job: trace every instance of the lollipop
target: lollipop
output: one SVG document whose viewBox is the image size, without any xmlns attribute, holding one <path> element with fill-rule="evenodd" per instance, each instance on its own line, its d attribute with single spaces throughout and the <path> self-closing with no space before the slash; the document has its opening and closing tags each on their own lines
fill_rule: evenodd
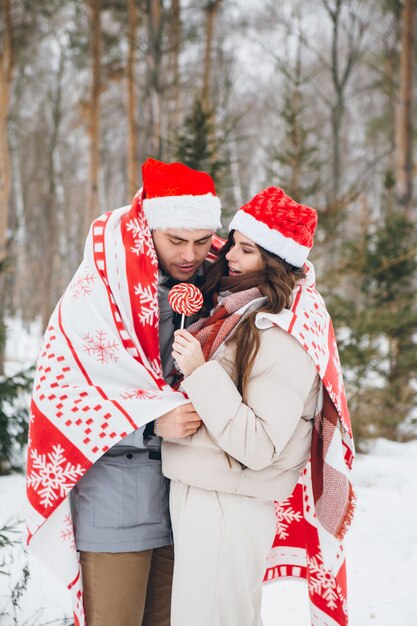
<svg viewBox="0 0 417 626">
<path fill-rule="evenodd" d="M 185 315 L 189 316 L 199 311 L 203 304 L 203 297 L 201 291 L 194 285 L 190 283 L 179 283 L 170 289 L 168 296 L 168 300 L 170 305 L 175 312 L 182 314 L 181 323 L 181 328 L 184 328 Z"/>
</svg>

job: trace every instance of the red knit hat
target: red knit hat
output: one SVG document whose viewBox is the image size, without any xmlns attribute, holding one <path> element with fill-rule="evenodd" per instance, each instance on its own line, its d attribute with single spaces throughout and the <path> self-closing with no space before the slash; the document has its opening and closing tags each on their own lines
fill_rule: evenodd
<svg viewBox="0 0 417 626">
<path fill-rule="evenodd" d="M 195 170 L 180 163 L 166 163 L 150 158 L 144 162 L 142 167 L 143 183 L 143 207 L 150 229 L 178 228 L 215 230 L 221 227 L 220 217 L 221 213 L 221 205 L 216 193 L 213 179 L 207 173 Z"/>
<path fill-rule="evenodd" d="M 318 219 L 317 212 L 313 209 L 307 206 L 299 204 L 286 195 L 282 188 L 270 187 L 260 192 L 251 200 L 237 211 L 229 226 L 229 230 L 236 229 L 251 239 L 260 246 L 280 257 L 295 267 L 303 266 L 313 245 L 313 238 Z"/>
</svg>

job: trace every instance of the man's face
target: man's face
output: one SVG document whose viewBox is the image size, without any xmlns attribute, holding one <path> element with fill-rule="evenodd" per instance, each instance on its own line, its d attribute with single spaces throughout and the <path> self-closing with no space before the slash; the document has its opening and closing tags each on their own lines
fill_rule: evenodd
<svg viewBox="0 0 417 626">
<path fill-rule="evenodd" d="M 176 280 L 181 281 L 187 281 L 194 275 L 207 256 L 211 243 L 213 231 L 205 229 L 194 230 L 170 228 L 162 230 L 157 229 L 152 231 L 153 240 L 159 263 L 160 268 L 167 274 Z"/>
</svg>

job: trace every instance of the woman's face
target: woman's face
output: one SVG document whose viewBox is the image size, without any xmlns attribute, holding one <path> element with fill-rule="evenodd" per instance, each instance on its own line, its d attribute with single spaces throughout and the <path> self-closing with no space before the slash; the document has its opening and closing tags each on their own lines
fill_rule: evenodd
<svg viewBox="0 0 417 626">
<path fill-rule="evenodd" d="M 264 269 L 264 264 L 259 250 L 254 242 L 246 236 L 236 230 L 233 232 L 233 241 L 232 246 L 226 255 L 226 259 L 228 262 L 229 276 L 235 276 L 249 272 Z"/>
</svg>

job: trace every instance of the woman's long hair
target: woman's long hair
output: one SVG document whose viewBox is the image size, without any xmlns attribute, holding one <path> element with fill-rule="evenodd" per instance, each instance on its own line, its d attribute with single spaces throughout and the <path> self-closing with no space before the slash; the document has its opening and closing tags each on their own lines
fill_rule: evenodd
<svg viewBox="0 0 417 626">
<path fill-rule="evenodd" d="M 285 308 L 290 308 L 293 290 L 297 282 L 305 277 L 304 269 L 293 266 L 274 254 L 257 245 L 264 265 L 260 278 L 255 285 L 268 300 L 261 310 L 264 312 L 276 314 Z M 255 318 L 258 311 L 254 311 L 245 318 L 238 326 L 230 341 L 234 343 L 236 347 L 235 359 L 233 364 L 237 387 L 245 402 L 248 380 L 260 346 L 260 338 L 259 331 L 255 325 Z M 213 296 L 218 292 L 220 279 L 228 274 L 228 263 L 226 255 L 233 245 L 233 231 L 231 231 L 227 241 L 220 251 L 219 256 L 207 273 L 202 289 L 204 297 L 205 309 L 210 310 L 213 306 Z M 250 277 L 248 272 L 244 278 Z"/>
</svg>

